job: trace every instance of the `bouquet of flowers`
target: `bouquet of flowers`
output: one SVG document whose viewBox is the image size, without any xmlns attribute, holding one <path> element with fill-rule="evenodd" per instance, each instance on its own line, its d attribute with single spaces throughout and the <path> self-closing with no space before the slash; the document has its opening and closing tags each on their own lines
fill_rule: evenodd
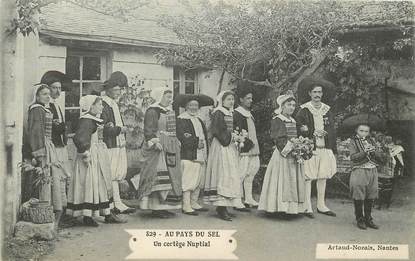
<svg viewBox="0 0 415 261">
<path fill-rule="evenodd" d="M 290 140 L 292 144 L 292 149 L 291 153 L 299 164 L 301 164 L 306 160 L 310 159 L 313 155 L 314 144 L 313 141 L 308 138 L 305 138 L 301 136 L 298 138 L 293 138 Z"/>
<path fill-rule="evenodd" d="M 243 148 L 245 144 L 244 143 L 246 139 L 248 136 L 248 132 L 245 130 L 240 131 L 237 129 L 233 131 L 232 136 L 233 136 L 233 140 L 235 143 L 239 151 Z"/>
</svg>

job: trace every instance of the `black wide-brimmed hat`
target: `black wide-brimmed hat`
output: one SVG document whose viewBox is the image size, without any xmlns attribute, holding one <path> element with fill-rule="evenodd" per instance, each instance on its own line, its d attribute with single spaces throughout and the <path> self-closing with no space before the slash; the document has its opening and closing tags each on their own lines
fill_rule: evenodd
<svg viewBox="0 0 415 261">
<path fill-rule="evenodd" d="M 59 71 L 51 70 L 53 71 L 48 71 L 42 75 L 40 83 L 43 84 L 50 85 L 55 82 L 67 83 L 71 83 L 72 81 L 72 79 L 65 74 Z"/>
<path fill-rule="evenodd" d="M 254 88 L 250 86 L 238 86 L 235 91 L 235 95 L 236 94 L 238 98 L 242 98 L 246 97 L 249 93 L 250 94 L 254 95 Z"/>
<path fill-rule="evenodd" d="M 323 93 L 322 102 L 331 105 L 333 104 L 335 96 L 336 96 L 336 86 L 331 82 L 321 78 L 309 76 L 303 79 L 299 82 L 298 87 L 297 93 L 299 104 L 303 104 L 311 100 L 309 93 L 313 88 L 317 86 L 321 86 L 323 89 Z"/>
<path fill-rule="evenodd" d="M 127 76 L 123 73 L 119 71 L 116 71 L 111 74 L 109 79 L 104 82 L 103 87 L 106 90 L 112 88 L 116 86 L 123 87 L 128 87 L 128 80 Z"/>
<path fill-rule="evenodd" d="M 377 131 L 381 131 L 385 130 L 386 124 L 384 119 L 373 113 L 360 113 L 362 114 L 353 115 L 346 118 L 343 121 L 340 125 L 338 129 L 339 134 L 342 135 L 347 135 L 351 134 L 352 135 L 357 127 L 362 124 L 367 125 L 373 130 Z"/>
<path fill-rule="evenodd" d="M 254 102 L 255 101 L 259 101 L 264 99 L 267 95 L 271 88 L 267 86 L 257 85 L 245 80 L 242 80 L 237 82 L 237 86 L 234 90 L 239 102 L 239 98 L 243 98 L 250 93 L 252 94 Z"/>
<path fill-rule="evenodd" d="M 206 95 L 202 94 L 195 95 L 193 94 L 179 94 L 175 99 L 173 105 L 175 107 L 186 107 L 187 103 L 193 100 L 198 101 L 199 105 L 199 107 L 208 106 L 210 106 L 214 105 L 214 100 L 210 97 Z"/>
</svg>

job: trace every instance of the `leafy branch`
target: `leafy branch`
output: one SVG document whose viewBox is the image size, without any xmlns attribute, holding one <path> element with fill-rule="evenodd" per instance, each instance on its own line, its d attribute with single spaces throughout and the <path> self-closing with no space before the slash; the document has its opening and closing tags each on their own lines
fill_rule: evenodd
<svg viewBox="0 0 415 261">
<path fill-rule="evenodd" d="M 23 36 L 27 36 L 38 31 L 40 24 L 38 20 L 38 15 L 41 11 L 41 9 L 51 4 L 61 2 L 66 2 L 102 14 L 120 18 L 126 20 L 130 19 L 133 15 L 134 11 L 144 6 L 157 3 L 157 0 L 125 0 L 121 1 L 107 0 L 16 0 L 16 17 L 11 20 L 11 24 L 6 31 L 10 34 L 13 34 L 19 32 L 23 34 Z"/>
</svg>

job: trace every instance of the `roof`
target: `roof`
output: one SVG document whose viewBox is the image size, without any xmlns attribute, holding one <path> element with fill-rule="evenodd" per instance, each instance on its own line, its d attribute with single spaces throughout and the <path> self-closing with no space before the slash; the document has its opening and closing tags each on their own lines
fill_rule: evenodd
<svg viewBox="0 0 415 261">
<path fill-rule="evenodd" d="M 388 86 L 389 86 L 388 90 L 394 91 L 402 93 L 413 96 L 415 96 L 415 78 L 410 78 L 412 79 L 401 79 L 393 81 L 388 82 Z"/>
<path fill-rule="evenodd" d="M 352 26 L 366 27 L 375 26 L 384 26 L 396 24 L 397 22 L 402 23 L 414 23 L 414 14 L 409 13 L 409 8 L 404 14 L 403 9 L 406 7 L 410 6 L 414 7 L 414 3 L 410 1 L 372 1 L 345 1 L 342 3 L 345 8 L 350 10 L 356 18 L 356 23 L 349 25 Z M 385 12 L 386 9 L 389 12 Z"/>
<path fill-rule="evenodd" d="M 174 33 L 159 25 L 156 20 L 157 16 L 163 13 L 161 10 L 156 10 L 148 8 L 140 8 L 140 13 L 144 13 L 139 17 L 135 17 L 127 21 L 121 18 L 110 16 L 63 1 L 56 3 L 52 3 L 42 8 L 40 34 L 48 35 L 54 37 L 62 39 L 79 40 L 88 40 L 123 44 L 156 46 L 161 43 L 164 44 L 179 44 L 179 41 Z M 159 6 L 159 8 L 168 10 L 167 5 Z"/>
<path fill-rule="evenodd" d="M 181 44 L 175 33 L 159 25 L 157 21 L 158 16 L 165 14 L 182 14 L 184 9 L 179 0 L 157 0 L 157 4 L 140 8 L 134 11 L 134 15 L 130 20 L 126 21 L 121 18 L 110 16 L 64 1 L 60 1 L 57 3 L 52 3 L 42 8 L 41 18 L 42 22 L 40 33 L 55 38 L 61 39 L 106 42 L 118 44 L 123 44 L 154 47 L 172 44 Z M 394 17 L 394 21 L 398 20 L 402 22 L 413 22 L 414 18 L 399 14 L 400 9 L 395 6 L 400 2 L 360 1 L 350 1 L 344 2 L 346 8 L 352 8 L 352 10 L 360 10 L 356 13 L 359 17 L 358 23 L 349 25 L 352 27 L 367 27 L 391 24 L 390 17 Z M 388 14 L 386 18 L 381 6 L 387 4 Z"/>
</svg>

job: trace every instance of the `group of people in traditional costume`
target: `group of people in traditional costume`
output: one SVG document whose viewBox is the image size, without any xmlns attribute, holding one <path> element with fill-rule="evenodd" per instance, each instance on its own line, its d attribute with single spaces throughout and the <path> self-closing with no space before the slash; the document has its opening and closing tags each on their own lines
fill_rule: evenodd
<svg viewBox="0 0 415 261">
<path fill-rule="evenodd" d="M 331 86 L 329 82 L 308 79 L 299 86 L 300 107 L 296 116 L 297 99 L 290 93 L 280 95 L 276 100 L 278 105 L 271 120 L 270 135 L 274 150 L 264 176 L 259 202 L 255 200 L 252 194 L 253 181 L 260 168 L 260 152 L 254 118 L 251 112 L 254 93 L 252 89 L 246 88 L 239 89 L 236 94 L 231 91 L 222 91 L 216 99 L 216 106 L 211 113 L 209 130 L 200 114 L 200 107 L 215 105 L 214 100 L 206 95 L 193 95 L 181 94 L 173 98 L 173 91 L 167 88 L 157 88 L 152 95 L 157 100 L 146 111 L 144 117 L 144 133 L 145 141 L 142 148 L 140 176 L 137 194 L 140 209 L 151 210 L 152 217 L 167 218 L 175 216 L 174 210 L 181 209 L 183 214 L 194 216 L 208 210 L 203 204 L 215 206 L 218 218 L 231 222 L 235 216 L 231 210 L 246 211 L 256 208 L 269 214 L 282 213 L 286 215 L 301 214 L 314 219 L 311 201 L 311 184 L 315 179 L 317 187 L 317 212 L 329 216 L 337 216 L 325 203 L 326 181 L 336 173 L 336 135 L 333 116 L 329 104 L 323 101 L 330 99 Z M 121 200 L 118 183 L 125 178 L 127 173 L 127 158 L 125 134 L 132 130 L 125 126 L 117 102 L 123 87 L 128 86 L 127 77 L 121 72 L 114 72 L 104 84 L 105 96 L 87 95 L 80 98 L 81 114 L 73 142 L 78 152 L 73 166 L 69 167 L 64 115 L 56 101 L 59 96 L 62 83 L 67 80 L 65 74 L 52 70 L 43 76 L 40 84 L 36 86 L 34 101 L 29 108 L 28 121 L 25 138 L 25 155 L 35 166 L 49 166 L 51 182 L 42 184 L 38 191 L 26 185 L 33 195 L 50 202 L 56 214 L 56 226 L 64 212 L 72 217 L 82 217 L 84 225 L 99 226 L 94 217 L 105 216 L 105 223 L 124 223 L 128 221 L 118 214 L 135 213 L 135 208 L 128 207 Z M 350 146 L 353 169 L 350 180 L 351 195 L 354 200 L 356 219 L 359 228 L 378 228 L 371 215 L 373 201 L 377 196 L 377 177 L 376 166 L 383 156 L 366 138 L 370 124 L 358 121 L 355 136 Z M 314 148 L 313 155 L 302 163 L 297 162 L 292 154 L 293 146 L 291 140 L 300 136 L 313 140 Z M 182 108 L 182 112 L 177 117 L 174 108 Z"/>
<path fill-rule="evenodd" d="M 28 121 L 25 133 L 23 154 L 25 158 L 31 160 L 33 165 L 42 167 L 47 173 L 42 175 L 50 175 L 51 181 L 40 182 L 40 186 L 33 187 L 33 182 L 40 174 L 27 175 L 24 185 L 26 200 L 32 197 L 36 197 L 43 201 L 49 201 L 53 207 L 55 214 L 55 227 L 57 228 L 63 213 L 75 217 L 82 216 L 84 224 L 91 226 L 99 226 L 93 217 L 105 216 L 105 223 L 126 223 L 125 219 L 121 218 L 118 214 L 135 212 L 135 210 L 124 205 L 121 200 L 119 192 L 119 181 L 125 178 L 127 171 L 127 160 L 125 146 L 125 134 L 129 129 L 123 125 L 122 118 L 116 101 L 120 94 L 121 88 L 127 84 L 127 77 L 119 72 L 113 73 L 108 81 L 104 82 L 105 96 L 88 95 L 81 97 L 80 102 L 81 113 L 77 130 L 73 139 L 74 144 L 77 150 L 77 155 L 73 167 L 69 163 L 64 115 L 57 101 L 61 91 L 62 83 L 69 81 L 66 75 L 57 71 L 48 71 L 42 78 L 40 84 L 35 85 L 34 100 L 29 108 Z"/>
</svg>

